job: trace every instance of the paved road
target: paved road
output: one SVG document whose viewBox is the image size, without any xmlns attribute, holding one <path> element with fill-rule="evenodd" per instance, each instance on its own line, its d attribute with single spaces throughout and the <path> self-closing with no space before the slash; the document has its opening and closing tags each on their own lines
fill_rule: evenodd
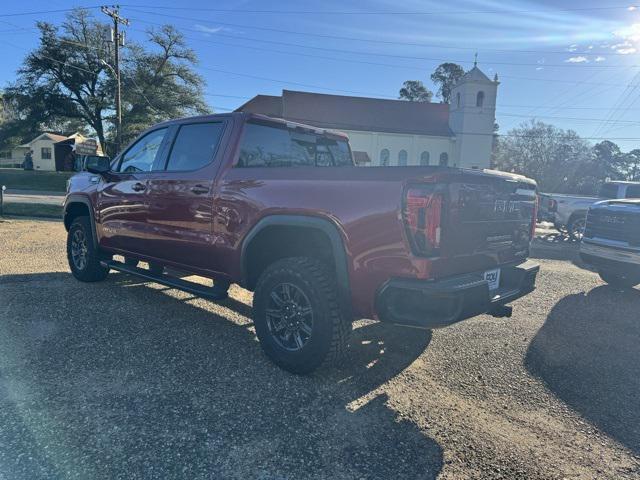
<svg viewBox="0 0 640 480">
<path fill-rule="evenodd" d="M 8 203 L 20 203 L 39 204 L 62 205 L 64 200 L 64 194 L 60 195 L 56 194 L 52 195 L 51 194 L 33 193 L 15 193 L 5 193 L 3 196 L 3 200 Z"/>
<path fill-rule="evenodd" d="M 620 292 L 603 285 L 596 275 L 562 258 L 550 258 L 549 247 L 535 249 L 543 267 L 537 292 L 516 302 L 511 320 L 483 316 L 434 332 L 385 327 L 365 320 L 356 324 L 351 362 L 342 369 L 311 377 L 291 376 L 268 363 L 257 344 L 250 319 L 251 294 L 234 288 L 230 300 L 216 304 L 117 273 L 99 284 L 79 284 L 69 275 L 64 256 L 64 229 L 60 222 L 15 220 L 0 224 L 0 412 L 0 479 L 72 478 L 85 479 L 187 478 L 290 479 L 304 478 L 583 479 L 640 479 L 640 375 L 640 290 Z M 569 247 L 560 250 L 559 256 L 576 253 Z"/>
</svg>

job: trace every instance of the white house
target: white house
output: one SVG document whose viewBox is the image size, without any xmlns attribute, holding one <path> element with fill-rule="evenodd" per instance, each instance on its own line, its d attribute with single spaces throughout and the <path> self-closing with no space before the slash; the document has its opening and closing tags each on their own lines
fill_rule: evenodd
<svg viewBox="0 0 640 480">
<path fill-rule="evenodd" d="M 24 156 L 27 151 L 32 150 L 33 166 L 34 170 L 55 171 L 54 143 L 65 140 L 69 137 L 50 133 L 43 133 L 29 142 L 18 146 L 12 153 L 13 160 L 20 163 L 24 160 Z"/>
<path fill-rule="evenodd" d="M 14 148 L 9 152 L 0 152 L 0 163 L 7 164 L 21 165 L 28 151 L 33 151 L 32 157 L 34 170 L 49 171 L 56 171 L 56 149 L 55 145 L 61 142 L 70 143 L 64 152 L 71 152 L 73 144 L 82 144 L 87 140 L 84 136 L 78 133 L 69 136 L 65 136 L 46 132 L 41 134 L 29 142 L 18 146 Z M 102 154 L 99 145 L 97 148 L 98 154 Z"/>
<path fill-rule="evenodd" d="M 263 114 L 324 128 L 340 130 L 348 134 L 356 160 L 359 164 L 372 166 L 391 165 L 447 165 L 471 168 L 488 168 L 490 164 L 498 82 L 496 77 L 492 82 L 476 65 L 454 86 L 451 104 L 402 101 L 363 97 L 344 96 L 284 90 L 281 96 L 258 95 L 236 110 Z"/>
</svg>

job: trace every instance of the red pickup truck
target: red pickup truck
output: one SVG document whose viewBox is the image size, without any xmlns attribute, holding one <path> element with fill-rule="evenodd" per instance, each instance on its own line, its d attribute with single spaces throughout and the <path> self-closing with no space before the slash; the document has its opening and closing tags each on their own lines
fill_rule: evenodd
<svg viewBox="0 0 640 480">
<path fill-rule="evenodd" d="M 113 160 L 94 156 L 85 172 L 71 178 L 64 208 L 64 223 L 68 233 L 67 250 L 70 269 L 77 279 L 87 282 L 103 280 L 111 269 L 124 272 L 215 300 L 225 299 L 227 286 L 232 282 L 254 292 L 253 308 L 256 333 L 267 356 L 284 369 L 306 374 L 321 366 L 341 361 L 346 352 L 353 319 L 366 318 L 426 329 L 441 327 L 483 313 L 510 317 L 511 310 L 506 304 L 532 291 L 539 267 L 527 259 L 536 219 L 536 184 L 530 179 L 510 174 L 434 166 L 369 168 L 355 167 L 346 135 L 259 115 L 235 113 L 182 119 L 159 124 L 143 133 Z M 212 279 L 213 287 L 187 281 L 176 270 Z M 138 261 L 148 262 L 149 268 L 139 266 Z"/>
</svg>

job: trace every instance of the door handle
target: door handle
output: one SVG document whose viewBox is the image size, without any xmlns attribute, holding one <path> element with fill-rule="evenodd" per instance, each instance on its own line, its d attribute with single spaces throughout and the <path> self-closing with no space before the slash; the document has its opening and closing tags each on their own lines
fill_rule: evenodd
<svg viewBox="0 0 640 480">
<path fill-rule="evenodd" d="M 209 192 L 209 188 L 205 186 L 201 185 L 195 185 L 195 186 L 191 188 L 191 192 L 197 195 L 205 194 Z"/>
<path fill-rule="evenodd" d="M 147 188 L 146 187 L 143 183 L 137 182 L 139 183 L 135 183 L 132 187 L 132 191 L 133 190 L 137 192 L 143 191 Z"/>
</svg>

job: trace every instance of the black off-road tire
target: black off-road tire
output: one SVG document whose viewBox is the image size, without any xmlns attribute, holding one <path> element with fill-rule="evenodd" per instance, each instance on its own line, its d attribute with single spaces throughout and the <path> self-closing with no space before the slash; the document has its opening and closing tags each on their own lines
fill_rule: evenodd
<svg viewBox="0 0 640 480">
<path fill-rule="evenodd" d="M 612 286 L 619 288 L 632 288 L 640 283 L 640 274 L 629 274 L 617 272 L 613 272 L 609 270 L 600 270 L 599 275 L 603 281 Z"/>
<path fill-rule="evenodd" d="M 306 257 L 293 257 L 279 260 L 267 267 L 260 277 L 255 290 L 253 304 L 255 329 L 262 348 L 267 356 L 277 365 L 286 370 L 296 374 L 308 374 L 317 369 L 340 365 L 346 356 L 352 329 L 351 319 L 347 318 L 338 301 L 335 275 L 319 260 Z M 306 296 L 313 311 L 313 322 L 310 336 L 305 344 L 297 351 L 289 351 L 279 344 L 275 334 L 270 330 L 267 315 L 267 309 L 274 290 L 284 283 L 295 286 Z"/>
<path fill-rule="evenodd" d="M 86 216 L 79 216 L 74 219 L 69 229 L 67 240 L 67 255 L 69 266 L 74 277 L 83 282 L 95 282 L 104 280 L 109 273 L 109 269 L 104 267 L 100 263 L 100 256 L 94 245 L 93 236 L 93 232 L 90 219 Z M 80 258 L 84 259 L 82 262 Z"/>
</svg>

